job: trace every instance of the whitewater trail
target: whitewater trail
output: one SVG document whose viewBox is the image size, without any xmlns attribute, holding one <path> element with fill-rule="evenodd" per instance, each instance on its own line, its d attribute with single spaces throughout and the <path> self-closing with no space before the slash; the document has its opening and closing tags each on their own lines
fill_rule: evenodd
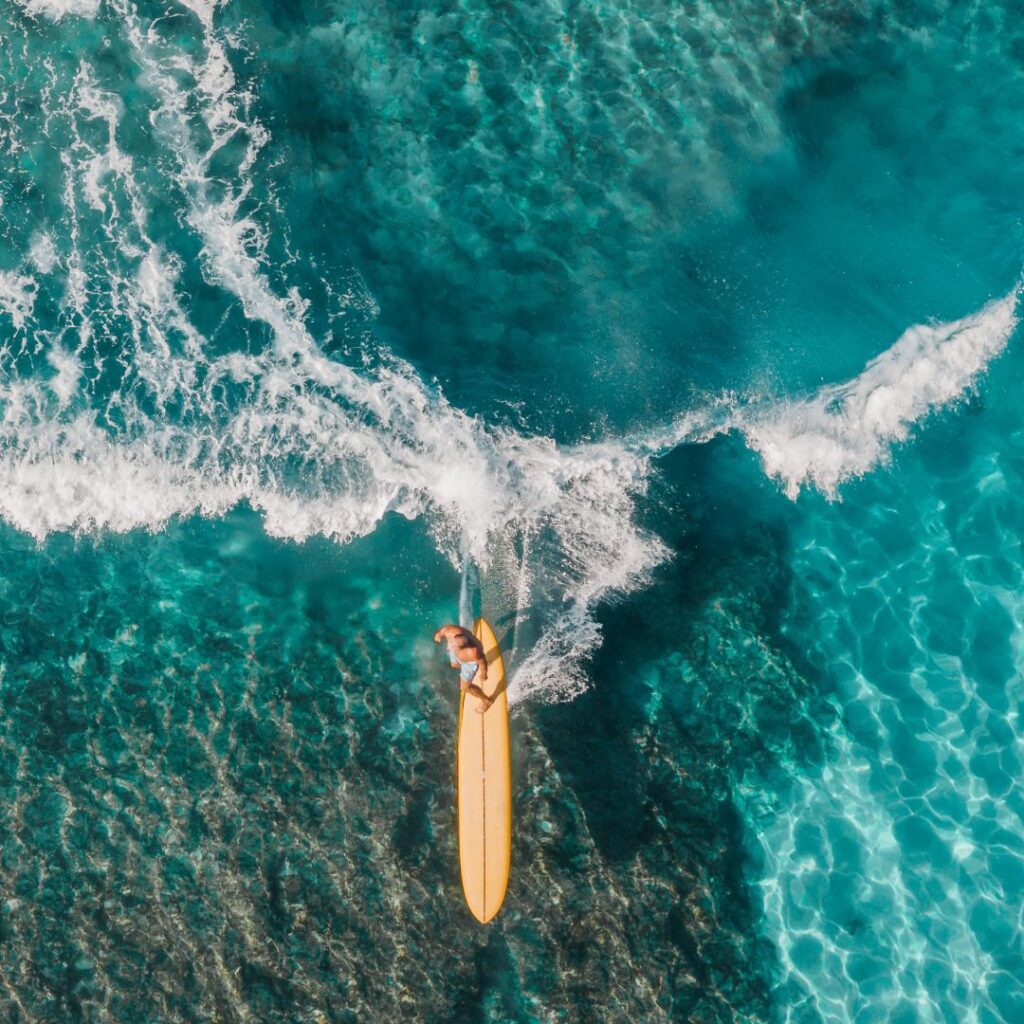
<svg viewBox="0 0 1024 1024">
<path fill-rule="evenodd" d="M 374 364 L 356 369 L 328 357 L 307 328 L 308 301 L 295 289 L 278 290 L 266 269 L 267 228 L 254 213 L 252 171 L 269 136 L 249 112 L 252 94 L 239 86 L 211 18 L 202 15 L 203 45 L 189 54 L 166 42 L 127 5 L 112 4 L 150 100 L 148 118 L 173 195 L 184 197 L 178 215 L 199 245 L 204 279 L 240 306 L 246 322 L 269 330 L 269 345 L 252 338 L 226 352 L 194 325 L 180 280 L 186 260 L 169 240 L 153 235 L 151 210 L 167 200 L 123 141 L 124 106 L 82 59 L 69 86 L 54 79 L 48 121 L 67 132 L 63 158 L 65 221 L 58 231 L 42 232 L 0 294 L 15 334 L 0 386 L 0 514 L 41 541 L 51 532 L 158 529 L 173 517 L 198 513 L 214 517 L 245 501 L 261 513 L 269 534 L 298 541 L 317 533 L 345 542 L 368 533 L 390 512 L 424 520 L 454 565 L 471 559 L 485 568 L 516 565 L 515 592 L 529 584 L 551 598 L 534 629 L 559 656 L 540 667 L 527 651 L 516 677 L 512 696 L 568 694 L 585 686 L 584 663 L 600 637 L 590 611 L 604 596 L 636 587 L 668 552 L 634 524 L 635 500 L 647 486 L 650 459 L 614 442 L 565 450 L 550 440 L 488 425 L 451 406 L 440 392 L 425 385 L 411 366 L 376 348 Z M 50 291 L 61 293 L 61 329 L 45 331 L 31 319 L 34 296 L 51 274 Z M 230 143 L 241 143 L 231 178 L 211 170 L 211 160 Z M 506 556 L 513 549 L 543 551 L 543 563 L 524 564 Z M 487 486 L 465 478 L 463 465 L 476 466 Z M 115 379 L 103 391 L 95 383 L 99 366 Z M 121 352 L 113 368 L 101 350 L 115 346 Z"/>
<path fill-rule="evenodd" d="M 261 512 L 268 534 L 298 541 L 318 533 L 343 543 L 371 533 L 388 512 L 423 520 L 454 565 L 478 564 L 515 597 L 508 610 L 517 620 L 511 698 L 566 699 L 586 687 L 586 661 L 602 640 L 593 612 L 599 602 L 642 586 L 671 552 L 637 523 L 637 508 L 663 451 L 738 429 L 792 498 L 806 485 L 833 495 L 841 482 L 867 472 L 926 415 L 953 402 L 974 384 L 1015 328 L 1017 291 L 954 323 L 911 328 L 857 378 L 802 399 L 771 402 L 718 398 L 648 436 L 571 446 L 486 423 L 455 408 L 408 365 L 375 346 L 374 361 L 355 369 L 327 355 L 308 327 L 308 302 L 297 289 L 274 281 L 267 262 L 268 230 L 255 203 L 253 173 L 270 136 L 251 112 L 253 94 L 238 82 L 213 21 L 214 4 L 185 3 L 202 25 L 202 41 L 190 53 L 166 41 L 126 3 L 111 1 L 150 103 L 148 120 L 183 223 L 199 248 L 204 280 L 242 310 L 246 323 L 262 330 L 227 351 L 195 326 L 181 281 L 186 259 L 150 226 L 152 208 L 170 200 L 122 140 L 123 102 L 105 90 L 84 58 L 69 83 L 54 81 L 46 121 L 67 134 L 61 157 L 64 223 L 37 233 L 19 268 L 0 275 L 0 317 L 9 336 L 0 355 L 0 516 L 41 541 L 52 531 L 157 530 L 175 516 L 219 516 L 243 502 Z M 30 0 L 23 9 L 58 21 L 67 14 L 95 17 L 100 4 Z M 33 319 L 38 293 L 46 287 L 60 294 L 61 329 L 45 330 Z M 230 144 L 239 151 L 230 175 L 210 164 Z M 487 486 L 460 471 L 474 465 Z M 114 372 L 104 351 L 119 349 Z"/>
</svg>

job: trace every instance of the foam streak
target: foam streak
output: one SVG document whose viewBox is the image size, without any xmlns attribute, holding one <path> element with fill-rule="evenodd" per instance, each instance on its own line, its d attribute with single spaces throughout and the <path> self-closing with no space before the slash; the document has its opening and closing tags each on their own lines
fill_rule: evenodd
<svg viewBox="0 0 1024 1024">
<path fill-rule="evenodd" d="M 906 439 L 915 425 L 932 412 L 948 407 L 971 389 L 992 360 L 1001 353 L 1018 322 L 1016 310 L 1020 292 L 1019 287 L 973 314 L 952 322 L 910 327 L 892 347 L 871 361 L 860 375 L 845 383 L 825 387 L 807 399 L 788 401 L 738 414 L 733 421 L 762 460 L 766 473 L 780 480 L 788 496 L 795 499 L 802 487 L 812 486 L 835 498 L 840 483 L 863 475 L 888 459 L 892 445 Z"/>
</svg>

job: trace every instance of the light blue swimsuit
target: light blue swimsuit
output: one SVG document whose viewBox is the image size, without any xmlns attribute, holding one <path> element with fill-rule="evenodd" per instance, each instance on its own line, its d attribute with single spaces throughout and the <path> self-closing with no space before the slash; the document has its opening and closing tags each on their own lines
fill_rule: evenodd
<svg viewBox="0 0 1024 1024">
<path fill-rule="evenodd" d="M 460 678 L 465 681 L 470 682 L 475 677 L 478 667 L 476 662 L 465 663 L 459 660 L 455 653 L 452 642 L 448 640 L 447 647 L 447 656 L 449 663 L 456 662 L 460 665 Z"/>
</svg>

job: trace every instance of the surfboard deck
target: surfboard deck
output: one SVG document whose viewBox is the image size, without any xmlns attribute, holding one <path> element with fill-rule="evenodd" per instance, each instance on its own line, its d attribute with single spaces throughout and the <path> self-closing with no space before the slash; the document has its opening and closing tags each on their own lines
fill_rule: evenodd
<svg viewBox="0 0 1024 1024">
<path fill-rule="evenodd" d="M 488 679 L 482 688 L 489 696 L 498 695 L 486 713 L 478 714 L 476 708 L 483 703 L 476 696 L 463 692 L 460 703 L 457 762 L 458 822 L 460 867 L 464 893 L 469 908 L 479 922 L 488 923 L 502 906 L 508 884 L 511 856 L 511 777 L 509 723 L 506 675 L 498 643 L 489 624 L 481 617 L 473 630 L 483 646 L 488 665 Z"/>
</svg>

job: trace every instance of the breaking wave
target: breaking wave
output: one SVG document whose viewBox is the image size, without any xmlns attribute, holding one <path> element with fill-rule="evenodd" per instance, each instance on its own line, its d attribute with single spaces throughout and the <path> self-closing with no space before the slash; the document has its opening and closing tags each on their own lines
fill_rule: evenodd
<svg viewBox="0 0 1024 1024">
<path fill-rule="evenodd" d="M 871 361 L 855 379 L 822 388 L 808 398 L 781 402 L 740 417 L 739 425 L 750 447 L 759 454 L 766 472 L 780 481 L 789 497 L 795 498 L 802 487 L 811 486 L 834 498 L 841 483 L 865 474 L 886 461 L 894 444 L 906 440 L 914 425 L 933 412 L 948 407 L 969 392 L 991 361 L 1003 351 L 1016 325 L 1020 287 L 969 316 L 950 322 L 912 326 L 887 350 Z"/>
<path fill-rule="evenodd" d="M 120 142 L 123 107 L 82 61 L 67 100 L 50 112 L 68 131 L 64 170 L 68 249 L 59 252 L 50 235 L 38 236 L 19 269 L 0 278 L 0 301 L 15 333 L 0 378 L 0 515 L 41 542 L 51 531 L 157 530 L 174 516 L 223 514 L 243 501 L 261 512 L 269 534 L 298 541 L 318 533 L 343 542 L 368 534 L 390 512 L 425 520 L 452 563 L 516 564 L 512 593 L 558 595 L 533 631 L 554 660 L 523 650 L 512 697 L 567 695 L 586 685 L 582 665 L 600 637 L 589 611 L 604 596 L 636 586 L 667 553 L 660 542 L 635 526 L 633 501 L 647 486 L 650 458 L 615 443 L 567 448 L 469 417 L 421 380 L 411 366 L 380 350 L 358 370 L 327 356 L 307 326 L 308 303 L 296 289 L 277 291 L 265 267 L 266 229 L 252 212 L 250 174 L 268 134 L 246 111 L 252 96 L 238 86 L 224 47 L 204 17 L 204 43 L 197 55 L 167 45 L 126 6 L 122 10 L 124 31 L 152 102 L 148 114 L 200 255 L 204 281 L 237 302 L 252 333 L 227 351 L 194 325 L 181 281 L 185 259 L 153 234 L 144 172 Z M 49 276 L 63 278 L 61 332 L 44 332 L 32 323 L 32 301 Z M 229 145 L 240 147 L 230 182 L 213 173 L 210 162 Z M 103 258 L 83 240 L 90 230 L 102 233 Z M 508 558 L 510 548 L 544 557 Z M 119 352 L 104 368 L 104 348 Z"/>
<path fill-rule="evenodd" d="M 261 512 L 269 534 L 298 541 L 318 533 L 343 542 L 369 534 L 389 512 L 423 520 L 455 567 L 472 562 L 500 577 L 505 613 L 516 621 L 512 700 L 569 698 L 586 686 L 585 661 L 601 642 L 593 610 L 600 601 L 643 585 L 670 551 L 637 523 L 637 501 L 648 488 L 658 453 L 738 429 L 792 498 L 806 485 L 834 495 L 839 484 L 878 465 L 920 418 L 960 397 L 1004 346 L 1016 323 L 1016 292 L 955 323 L 912 328 L 852 381 L 823 389 L 808 399 L 774 402 L 713 401 L 657 436 L 566 446 L 470 417 L 377 344 L 357 368 L 330 356 L 309 326 L 309 300 L 273 275 L 267 253 L 270 242 L 251 175 L 270 136 L 252 112 L 253 94 L 236 79 L 228 54 L 231 43 L 213 30 L 213 5 L 186 3 L 203 30 L 190 50 L 166 39 L 128 5 L 111 0 L 147 106 L 129 127 L 148 131 L 163 156 L 154 171 L 132 155 L 124 123 L 131 115 L 84 58 L 69 70 L 51 65 L 46 115 L 64 202 L 61 224 L 34 231 L 20 266 L 0 272 L 0 321 L 9 337 L 0 354 L 0 516 L 41 541 L 53 531 L 156 530 L 178 515 L 221 515 L 243 501 Z M 169 183 L 200 267 L 202 285 L 228 298 L 230 328 L 200 328 L 191 306 L 190 259 L 152 225 Z M 23 9 L 59 20 L 65 13 L 95 14 L 98 3 L 32 3 Z M 44 330 L 33 316 L 41 297 L 59 308 L 59 329 Z M 357 290 L 338 297 L 338 315 L 373 301 Z"/>
</svg>

